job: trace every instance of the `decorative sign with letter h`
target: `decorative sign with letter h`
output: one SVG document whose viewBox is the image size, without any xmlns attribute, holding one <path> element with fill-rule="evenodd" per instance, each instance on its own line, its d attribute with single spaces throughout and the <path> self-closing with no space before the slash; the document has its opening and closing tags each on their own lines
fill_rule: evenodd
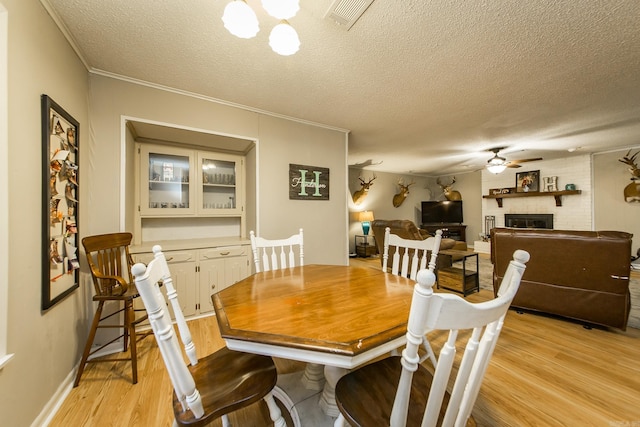
<svg viewBox="0 0 640 427">
<path fill-rule="evenodd" d="M 320 167 L 293 164 L 289 164 L 289 198 L 297 200 L 329 200 L 329 169 Z"/>
</svg>

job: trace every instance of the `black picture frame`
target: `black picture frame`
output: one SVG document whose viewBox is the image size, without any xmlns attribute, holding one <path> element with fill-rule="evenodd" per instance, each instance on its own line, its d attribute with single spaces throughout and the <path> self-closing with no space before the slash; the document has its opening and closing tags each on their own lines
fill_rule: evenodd
<svg viewBox="0 0 640 427">
<path fill-rule="evenodd" d="M 79 287 L 78 231 L 79 205 L 79 123 L 59 105 L 44 93 L 41 97 L 42 152 L 42 298 L 41 305 L 43 312 L 62 300 Z"/>
<path fill-rule="evenodd" d="M 516 192 L 520 193 L 525 192 L 540 192 L 540 170 L 534 170 L 536 171 L 518 172 L 516 174 Z"/>
</svg>

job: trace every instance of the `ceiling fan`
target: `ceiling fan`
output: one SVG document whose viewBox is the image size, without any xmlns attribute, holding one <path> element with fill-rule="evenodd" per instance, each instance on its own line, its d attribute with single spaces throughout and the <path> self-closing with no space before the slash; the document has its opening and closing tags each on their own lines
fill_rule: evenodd
<svg viewBox="0 0 640 427">
<path fill-rule="evenodd" d="M 520 163 L 543 160 L 542 158 L 533 158 L 507 161 L 506 158 L 499 156 L 499 152 L 507 147 L 496 147 L 487 151 L 493 152 L 494 156 L 488 160 L 486 168 L 490 173 L 498 174 L 502 172 L 507 168 L 517 168 L 521 167 Z"/>
</svg>

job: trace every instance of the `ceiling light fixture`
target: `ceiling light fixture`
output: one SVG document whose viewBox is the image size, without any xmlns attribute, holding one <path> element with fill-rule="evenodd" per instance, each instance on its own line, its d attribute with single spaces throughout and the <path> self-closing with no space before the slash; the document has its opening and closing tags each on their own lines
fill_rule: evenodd
<svg viewBox="0 0 640 427">
<path fill-rule="evenodd" d="M 240 38 L 248 39 L 255 37 L 259 30 L 259 23 L 256 14 L 244 0 L 234 0 L 226 5 L 222 19 L 225 28 L 232 34 Z"/>
<path fill-rule="evenodd" d="M 284 18 L 280 23 L 273 28 L 270 34 L 269 40 L 269 44 L 274 52 L 284 56 L 288 56 L 294 54 L 299 50 L 300 42 L 296 31 Z"/>
<path fill-rule="evenodd" d="M 492 173 L 494 174 L 498 174 L 504 171 L 505 170 L 507 166 L 503 164 L 504 165 L 493 165 L 489 164 L 488 166 L 487 164 L 487 170 Z"/>
<path fill-rule="evenodd" d="M 488 162 L 487 169 L 490 173 L 498 174 L 504 171 L 507 167 L 505 158 L 498 156 L 496 151 L 494 155 Z"/>
<path fill-rule="evenodd" d="M 299 10 L 299 0 L 262 0 L 262 5 L 266 12 L 271 16 L 277 19 L 283 20 L 289 19 L 295 16 Z"/>
<path fill-rule="evenodd" d="M 287 20 L 295 16 L 299 9 L 299 0 L 262 0 L 262 6 L 268 14 L 280 20 L 280 23 L 275 26 L 270 33 L 269 44 L 274 52 L 284 56 L 292 55 L 299 50 L 300 40 L 297 33 Z M 241 38 L 254 38 L 259 31 L 259 26 L 256 14 L 246 2 L 245 0 L 232 0 L 225 8 L 224 14 L 222 18 L 225 27 L 232 34 Z"/>
</svg>

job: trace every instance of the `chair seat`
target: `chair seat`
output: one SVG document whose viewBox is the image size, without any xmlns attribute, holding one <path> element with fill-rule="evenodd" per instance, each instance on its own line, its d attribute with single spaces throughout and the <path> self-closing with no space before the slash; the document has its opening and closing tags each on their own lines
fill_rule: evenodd
<svg viewBox="0 0 640 427">
<path fill-rule="evenodd" d="M 402 368 L 400 356 L 386 358 L 351 372 L 340 379 L 336 386 L 336 400 L 341 413 L 345 415 L 347 422 L 353 426 L 380 426 L 380 420 L 390 420 L 391 413 Z M 421 426 L 423 415 L 433 377 L 430 371 L 419 364 L 411 385 L 409 409 L 406 426 Z M 444 404 L 436 425 L 441 425 L 448 404 Z M 469 427 L 476 426 L 475 420 L 471 416 L 465 425 Z M 449 393 L 445 393 L 444 400 L 448 403 Z"/>
<path fill-rule="evenodd" d="M 111 301 L 115 300 L 122 301 L 132 300 L 139 297 L 139 293 L 136 288 L 134 284 L 130 284 L 125 292 L 119 295 L 99 295 L 97 294 L 93 296 L 93 301 Z"/>
<path fill-rule="evenodd" d="M 215 419 L 251 404 L 259 401 L 275 387 L 277 380 L 277 371 L 272 358 L 265 356 L 233 351 L 225 347 L 212 354 L 198 360 L 198 364 L 189 368 L 201 397 L 205 413 L 201 419 L 194 419 L 191 410 L 183 411 L 182 405 L 174 393 L 173 405 L 175 418 L 179 425 L 192 426 L 203 426 Z"/>
</svg>

